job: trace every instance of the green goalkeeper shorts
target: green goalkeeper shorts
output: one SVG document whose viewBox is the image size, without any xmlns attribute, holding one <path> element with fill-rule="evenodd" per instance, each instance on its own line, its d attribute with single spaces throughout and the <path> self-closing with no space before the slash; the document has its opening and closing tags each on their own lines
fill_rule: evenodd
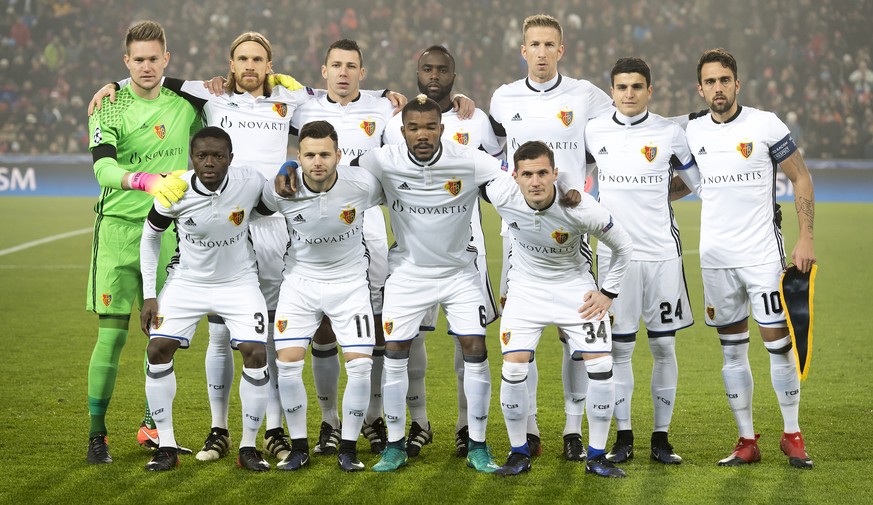
<svg viewBox="0 0 873 505">
<path fill-rule="evenodd" d="M 142 307 L 143 293 L 142 278 L 140 270 L 140 244 L 144 221 L 132 221 L 115 217 L 98 215 L 95 224 L 92 246 L 92 254 L 88 282 L 86 309 L 101 315 L 129 315 L 135 302 L 138 309 Z M 160 290 L 166 278 L 166 267 L 176 250 L 177 245 L 176 240 L 175 227 L 171 226 L 162 236 L 161 251 L 157 273 L 157 290 Z"/>
</svg>

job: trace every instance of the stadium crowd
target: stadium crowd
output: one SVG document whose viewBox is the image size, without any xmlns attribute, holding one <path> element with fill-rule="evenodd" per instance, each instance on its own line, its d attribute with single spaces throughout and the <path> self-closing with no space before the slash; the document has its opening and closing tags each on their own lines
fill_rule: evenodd
<svg viewBox="0 0 873 505">
<path fill-rule="evenodd" d="M 156 0 L 147 4 L 129 0 L 8 0 L 0 13 L 0 154 L 87 153 L 87 100 L 105 82 L 126 77 L 119 41 L 133 20 L 156 19 L 167 31 L 172 58 L 167 75 L 200 80 L 227 73 L 228 43 L 243 30 L 260 30 L 274 43 L 274 70 L 293 75 L 304 84 L 322 87 L 320 68 L 328 44 L 342 37 L 356 39 L 364 50 L 368 89 L 385 87 L 412 95 L 418 51 L 432 44 L 445 44 L 458 58 L 458 90 L 467 94 L 486 110 L 493 90 L 525 73 L 525 63 L 519 54 L 522 19 L 544 9 L 539 1 L 473 0 L 451 4 L 421 0 L 375 0 L 365 9 L 347 2 L 325 0 L 316 8 L 300 8 L 305 4 L 291 0 L 235 2 L 228 0 L 209 2 Z M 873 48 L 867 26 L 873 15 L 873 1 L 846 2 L 839 0 L 753 0 L 721 4 L 709 0 L 648 2 L 640 0 L 567 0 L 552 12 L 564 25 L 566 50 L 560 69 L 569 76 L 587 79 L 607 90 L 610 69 L 619 56 L 640 56 L 651 64 L 656 92 L 653 110 L 669 117 L 705 107 L 695 88 L 694 66 L 702 49 L 723 45 L 744 63 L 739 74 L 742 103 L 773 111 L 786 122 L 807 158 L 873 158 Z"/>
</svg>

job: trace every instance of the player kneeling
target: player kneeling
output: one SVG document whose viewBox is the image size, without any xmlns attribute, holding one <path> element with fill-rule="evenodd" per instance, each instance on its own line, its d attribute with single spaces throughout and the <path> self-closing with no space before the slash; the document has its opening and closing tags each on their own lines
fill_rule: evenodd
<svg viewBox="0 0 873 505">
<path fill-rule="evenodd" d="M 508 225 L 513 250 L 508 278 L 508 290 L 500 330 L 503 358 L 501 392 L 501 403 L 510 441 L 511 451 L 506 463 L 495 472 L 500 475 L 516 475 L 531 469 L 531 453 L 526 434 L 530 395 L 527 382 L 528 367 L 544 327 L 554 324 L 566 334 L 573 360 L 584 359 L 589 379 L 587 394 L 587 414 L 590 431 L 586 472 L 605 477 L 624 477 L 625 473 L 606 459 L 605 449 L 614 405 L 615 390 L 612 376 L 611 333 L 608 312 L 630 260 L 633 247 L 628 235 L 607 210 L 586 193 L 578 207 L 568 208 L 557 204 L 557 172 L 552 151 L 541 141 L 523 143 L 514 154 L 515 182 L 506 178 L 494 179 L 484 189 L 485 196 Z M 591 274 L 590 252 L 582 236 L 589 232 L 614 250 L 608 275 L 603 281 L 599 291 Z"/>
<path fill-rule="evenodd" d="M 192 137 L 190 153 L 195 170 L 181 176 L 191 187 L 180 200 L 168 209 L 155 203 L 146 221 L 141 242 L 141 266 L 145 298 L 141 314 L 142 331 L 149 336 L 146 393 L 161 445 L 144 469 L 154 471 L 170 470 L 180 465 L 172 420 L 172 404 L 177 390 L 172 358 L 179 347 L 188 348 L 198 322 L 206 314 L 215 313 L 224 318 L 245 361 L 239 391 L 242 409 L 243 431 L 237 465 L 248 470 L 265 471 L 271 468 L 254 446 L 266 408 L 268 380 L 265 352 L 267 311 L 265 301 L 259 290 L 255 258 L 248 232 L 250 216 L 255 206 L 262 215 L 271 213 L 259 205 L 264 179 L 257 171 L 238 166 L 228 170 L 233 157 L 231 138 L 218 127 L 206 127 Z M 161 233 L 175 221 L 179 240 L 178 253 L 170 263 L 168 279 L 158 298 L 154 294 Z"/>
<path fill-rule="evenodd" d="M 382 188 L 377 179 L 364 170 L 338 165 L 341 156 L 336 130 L 327 121 L 314 121 L 302 126 L 299 137 L 299 156 L 301 167 L 289 175 L 302 182 L 293 199 L 285 199 L 276 194 L 271 180 L 264 188 L 264 203 L 284 215 L 290 236 L 275 321 L 274 338 L 276 344 L 279 392 L 291 440 L 291 453 L 276 466 L 283 470 L 297 470 L 308 464 L 309 456 L 306 421 L 307 397 L 302 378 L 305 350 L 324 317 L 328 316 L 345 359 L 348 379 L 342 402 L 341 438 L 338 449 L 338 465 L 345 471 L 363 471 L 364 466 L 357 457 L 356 446 L 370 399 L 370 381 L 375 333 L 367 274 L 368 261 L 363 239 L 364 210 L 379 204 L 384 200 Z"/>
</svg>

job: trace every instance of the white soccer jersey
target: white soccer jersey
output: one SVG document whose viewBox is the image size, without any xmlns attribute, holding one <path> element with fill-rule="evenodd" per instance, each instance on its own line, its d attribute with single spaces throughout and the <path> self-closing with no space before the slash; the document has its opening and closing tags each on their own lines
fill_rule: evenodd
<svg viewBox="0 0 873 505">
<path fill-rule="evenodd" d="M 635 121 L 616 112 L 590 120 L 585 129 L 585 141 L 588 151 L 596 161 L 598 169 L 599 200 L 624 227 L 633 240 L 634 248 L 633 261 L 663 261 L 681 256 L 681 243 L 669 196 L 669 187 L 675 169 L 685 170 L 694 164 L 688 148 L 683 130 L 676 124 L 658 115 L 647 112 Z M 597 254 L 607 256 L 611 253 L 608 245 L 601 244 Z"/>
<path fill-rule="evenodd" d="M 701 268 L 732 268 L 757 265 L 784 260 L 785 255 L 782 234 L 775 222 L 775 191 L 776 165 L 788 157 L 797 149 L 787 127 L 774 114 L 749 107 L 740 107 L 734 117 L 724 123 L 716 123 L 710 114 L 692 120 L 688 123 L 686 133 L 688 144 L 700 170 L 702 207 L 701 216 L 700 250 Z"/>
<path fill-rule="evenodd" d="M 356 99 L 344 106 L 332 100 L 326 94 L 299 107 L 294 113 L 291 123 L 294 131 L 298 132 L 306 124 L 312 121 L 323 120 L 333 125 L 338 134 L 339 146 L 343 156 L 343 161 L 347 163 L 371 149 L 382 145 L 385 128 L 392 116 L 394 107 L 388 99 L 362 94 Z"/>
<path fill-rule="evenodd" d="M 259 172 L 247 167 L 232 167 L 218 191 L 212 192 L 204 187 L 192 170 L 181 176 L 189 184 L 189 188 L 181 199 L 168 209 L 156 202 L 146 222 L 154 231 L 163 231 L 175 220 L 178 245 L 177 253 L 168 266 L 169 275 L 173 278 L 182 278 L 204 284 L 219 284 L 249 276 L 258 279 L 254 253 L 249 234 L 249 224 L 252 212 L 259 202 L 265 181 Z M 155 298 L 154 270 L 156 266 L 156 256 L 152 265 L 145 265 L 148 261 L 145 257 L 143 263 L 144 292 L 145 298 Z"/>
<path fill-rule="evenodd" d="M 506 137 L 507 160 L 514 171 L 513 157 L 515 150 L 526 141 L 538 140 L 547 144 L 554 152 L 556 166 L 559 170 L 559 177 L 568 188 L 583 192 L 586 175 L 586 164 L 584 130 L 587 120 L 612 111 L 612 98 L 588 81 L 575 79 L 558 74 L 553 85 L 544 91 L 537 90 L 526 78 L 502 86 L 494 92 L 490 107 L 490 115 L 499 126 L 494 127 L 498 135 Z"/>
<path fill-rule="evenodd" d="M 600 283 L 603 289 L 612 293 L 618 293 L 621 279 L 630 261 L 633 244 L 627 233 L 613 218 L 609 211 L 588 194 L 583 193 L 581 203 L 575 208 L 562 207 L 557 201 L 544 210 L 534 210 L 528 205 L 515 181 L 509 177 L 492 180 L 485 188 L 486 195 L 508 227 L 512 245 L 508 283 L 511 288 L 514 278 L 529 282 L 560 282 L 569 275 L 585 276 L 594 282 L 591 272 L 592 256 L 587 244 L 581 240 L 583 234 L 590 233 L 615 250 L 608 275 Z"/>
<path fill-rule="evenodd" d="M 371 174 L 361 169 L 341 165 L 336 167 L 338 177 L 335 185 L 325 192 L 313 192 L 302 182 L 294 199 L 285 199 L 276 195 L 272 180 L 267 182 L 264 193 L 264 204 L 272 210 L 278 211 L 284 216 L 290 235 L 288 250 L 285 256 L 285 276 L 295 275 L 308 279 L 329 282 L 338 282 L 345 278 L 364 278 L 367 270 L 363 237 L 363 211 L 384 201 L 381 185 Z M 302 168 L 298 168 L 298 180 L 303 181 Z"/>
<path fill-rule="evenodd" d="M 475 248 L 469 247 L 471 214 L 478 195 L 479 186 L 497 177 L 509 177 L 505 172 L 506 164 L 480 151 L 449 143 L 442 143 L 434 157 L 426 162 L 419 162 L 410 154 L 406 145 L 387 145 L 370 151 L 358 159 L 355 163 L 369 170 L 381 181 L 396 242 L 389 252 L 389 272 L 401 274 L 409 278 L 442 278 L 451 275 L 474 261 L 477 255 Z"/>
<path fill-rule="evenodd" d="M 475 109 L 473 117 L 464 121 L 458 117 L 457 112 L 450 108 L 442 113 L 442 123 L 445 127 L 441 138 L 444 143 L 454 143 L 483 150 L 495 157 L 501 155 L 503 148 L 502 144 L 495 134 L 487 115 L 480 109 Z M 384 134 L 385 144 L 406 144 L 401 131 L 402 121 L 402 114 L 396 114 L 389 122 Z"/>
</svg>

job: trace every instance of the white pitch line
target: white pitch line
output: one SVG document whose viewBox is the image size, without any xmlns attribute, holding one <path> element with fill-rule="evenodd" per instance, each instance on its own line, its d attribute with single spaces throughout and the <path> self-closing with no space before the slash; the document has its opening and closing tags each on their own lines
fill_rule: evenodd
<svg viewBox="0 0 873 505">
<path fill-rule="evenodd" d="M 0 250 L 0 256 L 6 255 L 55 241 L 92 232 L 92 228 L 86 228 L 42 238 L 34 241 L 28 242 L 6 249 Z"/>
</svg>

